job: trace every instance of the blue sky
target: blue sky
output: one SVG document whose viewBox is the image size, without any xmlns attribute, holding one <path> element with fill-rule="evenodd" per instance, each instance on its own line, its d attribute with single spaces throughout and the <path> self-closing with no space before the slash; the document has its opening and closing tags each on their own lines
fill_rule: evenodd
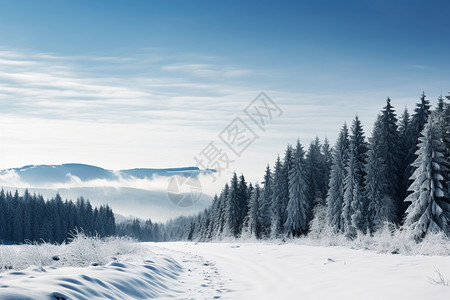
<svg viewBox="0 0 450 300">
<path fill-rule="evenodd" d="M 2 141 L 0 152 L 0 168 L 15 167 L 27 164 L 77 162 L 94 164 L 113 169 L 140 167 L 173 167 L 194 165 L 194 157 L 229 124 L 260 91 L 265 91 L 284 111 L 284 115 L 273 123 L 230 169 L 248 174 L 252 180 L 258 180 L 268 162 L 272 163 L 288 142 L 293 144 L 298 137 L 306 146 L 317 135 L 322 139 L 328 137 L 333 144 L 341 123 L 351 121 L 356 113 L 360 116 L 368 136 L 376 115 L 389 95 L 399 112 L 406 106 L 411 110 L 424 89 L 433 104 L 441 93 L 446 95 L 450 89 L 450 27 L 448 15 L 450 4 L 446 1 L 323 1 L 9 1 L 2 1 L 0 13 L 0 134 Z"/>
</svg>

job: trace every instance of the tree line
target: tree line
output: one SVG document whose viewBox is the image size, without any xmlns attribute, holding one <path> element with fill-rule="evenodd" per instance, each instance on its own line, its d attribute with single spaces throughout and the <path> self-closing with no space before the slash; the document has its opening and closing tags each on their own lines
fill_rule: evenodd
<svg viewBox="0 0 450 300">
<path fill-rule="evenodd" d="M 127 236 L 138 240 L 147 242 L 154 241 L 161 241 L 162 239 L 161 224 L 151 221 L 151 219 L 143 220 L 137 219 L 139 218 L 134 218 L 134 219 L 123 222 L 116 224 L 116 235 L 121 236 Z"/>
<path fill-rule="evenodd" d="M 102 237 L 116 234 L 116 228 L 114 215 L 111 209 L 108 205 L 93 208 L 89 201 L 81 197 L 77 199 L 76 203 L 68 200 L 63 201 L 59 194 L 48 200 L 44 200 L 43 195 L 30 194 L 26 189 L 23 195 L 19 195 L 18 190 L 13 194 L 2 189 L 0 193 L 0 242 L 7 243 L 40 242 L 61 243 L 70 237 L 70 233 L 76 230 L 82 230 L 87 233 L 93 234 L 97 234 Z"/>
<path fill-rule="evenodd" d="M 450 107 L 440 95 L 436 109 L 432 110 L 430 103 L 423 92 L 411 116 L 406 108 L 398 119 L 389 97 L 377 117 L 370 138 L 366 136 L 358 116 L 354 118 L 350 128 L 344 123 L 333 148 L 326 138 L 322 144 L 317 136 L 305 151 L 299 140 L 294 146 L 288 145 L 282 157 L 278 156 L 273 167 L 266 166 L 262 184 L 247 184 L 244 175 L 239 176 L 235 173 L 219 194 L 215 196 L 210 207 L 193 217 L 181 217 L 166 223 L 161 230 L 162 240 L 207 240 L 229 236 L 237 238 L 246 234 L 258 238 L 294 237 L 308 234 L 312 219 L 322 213 L 326 223 L 321 226 L 329 226 L 334 230 L 353 238 L 360 232 L 371 234 L 378 230 L 387 222 L 394 224 L 410 232 L 412 237 L 418 241 L 430 232 L 442 232 L 450 237 L 450 198 L 448 189 L 450 178 Z"/>
</svg>

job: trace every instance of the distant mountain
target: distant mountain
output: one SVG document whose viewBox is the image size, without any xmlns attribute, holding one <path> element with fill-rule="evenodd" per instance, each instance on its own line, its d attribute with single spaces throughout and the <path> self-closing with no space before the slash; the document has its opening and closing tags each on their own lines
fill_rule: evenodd
<svg viewBox="0 0 450 300">
<path fill-rule="evenodd" d="M 23 192 L 26 188 L 32 193 L 42 194 L 46 198 L 52 198 L 58 193 L 64 198 L 75 200 L 81 196 L 90 200 L 93 205 L 109 204 L 115 212 L 124 216 L 131 216 L 143 218 L 150 218 L 156 221 L 162 221 L 184 215 L 190 215 L 204 209 L 210 204 L 211 198 L 203 193 L 199 201 L 190 207 L 183 208 L 177 206 L 171 202 L 168 196 L 167 189 L 171 176 L 178 175 L 198 176 L 208 172 L 197 167 L 168 168 L 164 169 L 141 168 L 118 170 L 110 170 L 95 166 L 83 164 L 69 163 L 60 165 L 28 165 L 23 167 L 0 170 L 0 186 L 7 190 L 13 191 L 17 189 Z"/>
<path fill-rule="evenodd" d="M 18 168 L 5 169 L 0 171 L 0 176 L 5 175 L 13 171 L 19 176 L 21 181 L 33 185 L 42 185 L 60 183 L 69 183 L 74 176 L 84 182 L 98 179 L 114 181 L 121 179 L 131 179 L 135 178 L 140 179 L 152 179 L 154 175 L 161 176 L 170 176 L 189 173 L 190 176 L 196 176 L 207 171 L 201 170 L 197 167 L 168 168 L 164 169 L 140 168 L 120 170 L 116 171 L 105 169 L 95 166 L 85 164 L 69 163 L 60 165 L 29 165 Z"/>
</svg>

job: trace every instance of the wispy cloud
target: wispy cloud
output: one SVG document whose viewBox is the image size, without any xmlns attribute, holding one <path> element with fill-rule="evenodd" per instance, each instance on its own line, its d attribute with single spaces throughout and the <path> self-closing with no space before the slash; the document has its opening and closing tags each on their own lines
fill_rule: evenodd
<svg viewBox="0 0 450 300">
<path fill-rule="evenodd" d="M 243 87 L 236 88 L 229 82 L 224 82 L 223 78 L 232 78 L 248 74 L 249 71 L 232 67 L 211 64 L 195 63 L 187 64 L 183 63 L 161 64 L 162 59 L 159 55 L 147 57 L 141 55 L 123 57 L 111 56 L 104 57 L 86 56 L 77 56 L 67 57 L 44 53 L 32 54 L 10 51 L 0 51 L 0 100 L 11 105 L 5 105 L 4 113 L 14 113 L 20 111 L 21 115 L 43 115 L 47 118 L 82 119 L 87 117 L 91 120 L 117 120 L 133 122 L 144 112 L 152 112 L 156 110 L 172 110 L 175 103 L 183 97 L 201 99 L 207 104 L 212 97 L 219 98 L 238 91 Z M 183 111 L 191 111 L 190 106 L 178 107 Z M 136 68 L 129 73 L 130 66 Z M 94 66 L 85 61 L 95 62 Z M 197 77 L 205 77 L 200 81 Z"/>
<path fill-rule="evenodd" d="M 171 64 L 163 66 L 162 69 L 166 71 L 172 71 L 181 72 L 192 75 L 198 77 L 239 77 L 251 74 L 250 70 L 228 67 L 223 67 L 215 65 L 209 64 L 183 64 L 177 63 L 179 64 Z"/>
</svg>

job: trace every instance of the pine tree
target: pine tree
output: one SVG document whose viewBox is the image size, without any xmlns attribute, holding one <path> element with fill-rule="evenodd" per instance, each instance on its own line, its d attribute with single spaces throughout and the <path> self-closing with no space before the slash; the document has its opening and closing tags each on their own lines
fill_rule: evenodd
<svg viewBox="0 0 450 300">
<path fill-rule="evenodd" d="M 442 133 L 435 119 L 431 116 L 423 129 L 422 135 L 419 139 L 419 148 L 417 152 L 417 158 L 412 165 L 416 168 L 411 178 L 414 180 L 409 189 L 412 193 L 405 200 L 411 203 L 406 212 L 405 226 L 410 229 L 412 234 L 416 240 L 421 240 L 428 232 L 443 232 L 450 237 L 450 202 L 448 196 L 448 188 L 444 178 L 443 174 L 448 172 L 447 163 L 444 156 L 445 149 L 442 140 Z"/>
<path fill-rule="evenodd" d="M 0 194 L 0 242 L 1 244 L 3 239 L 6 239 L 7 235 L 7 219 L 8 221 L 7 214 L 7 207 L 6 196 L 4 191 L 2 187 Z"/>
<path fill-rule="evenodd" d="M 260 214 L 260 209 L 259 211 L 261 196 L 261 190 L 258 184 L 256 184 L 251 196 L 249 203 L 248 216 L 248 225 L 249 233 L 257 238 L 261 237 L 260 236 L 261 227 Z"/>
<path fill-rule="evenodd" d="M 263 181 L 264 186 L 262 190 L 262 194 L 260 204 L 260 210 L 259 214 L 260 216 L 261 230 L 261 234 L 267 237 L 270 233 L 271 221 L 271 206 L 273 194 L 272 185 L 273 178 L 271 172 L 270 167 L 271 166 L 267 165 L 264 177 L 264 183 Z"/>
<path fill-rule="evenodd" d="M 401 159 L 401 163 L 400 170 L 404 170 L 400 177 L 401 182 L 400 195 L 399 194 L 400 199 L 404 199 L 407 195 L 407 190 L 409 186 L 409 179 L 410 175 L 409 166 L 410 162 L 408 157 L 410 149 L 409 150 L 410 136 L 409 138 L 410 130 L 410 118 L 409 113 L 406 107 L 405 107 L 404 111 L 399 121 L 398 129 L 399 133 L 400 147 Z M 404 211 L 407 207 L 403 207 L 402 210 Z"/>
<path fill-rule="evenodd" d="M 289 201 L 287 207 L 287 218 L 284 225 L 287 233 L 288 233 L 294 236 L 298 236 L 307 232 L 308 226 L 308 217 L 310 214 L 310 207 L 307 182 L 305 168 L 306 170 L 303 147 L 300 145 L 300 141 L 297 141 L 292 168 L 289 173 Z"/>
<path fill-rule="evenodd" d="M 280 200 L 281 200 L 280 207 L 280 223 L 285 224 L 287 217 L 287 207 L 289 200 L 289 174 L 293 166 L 293 155 L 292 146 L 288 145 L 286 149 L 281 172 L 280 177 L 282 187 L 281 191 Z"/>
<path fill-rule="evenodd" d="M 13 227 L 13 240 L 17 242 L 23 242 L 24 240 L 24 236 L 23 234 L 24 230 L 23 226 L 24 208 L 23 204 L 17 190 L 16 189 L 14 196 L 12 200 L 12 207 L 14 211 L 12 223 Z"/>
<path fill-rule="evenodd" d="M 238 223 L 239 221 L 238 229 L 239 233 L 240 233 L 243 227 L 245 217 L 247 216 L 248 210 L 248 205 L 250 198 L 250 194 L 249 189 L 245 180 L 245 178 L 243 174 L 242 173 L 239 179 L 238 191 L 239 195 L 239 218 Z"/>
<path fill-rule="evenodd" d="M 327 214 L 330 225 L 342 231 L 344 229 L 343 224 L 341 219 L 343 198 L 345 190 L 344 185 L 344 181 L 347 175 L 349 144 L 348 128 L 346 124 L 344 124 L 341 130 L 335 145 L 333 153 L 333 162 L 330 175 L 329 188 L 326 200 L 327 204 Z"/>
<path fill-rule="evenodd" d="M 203 211 L 203 213 L 201 215 L 200 221 L 199 236 L 199 240 L 202 241 L 207 241 L 211 238 L 209 229 L 210 227 L 211 217 L 210 210 L 209 208 L 205 208 Z"/>
<path fill-rule="evenodd" d="M 367 154 L 367 147 L 361 122 L 357 116 L 356 117 L 352 125 L 352 133 L 350 137 L 349 164 L 348 164 L 346 177 L 344 181 L 344 195 L 342 213 L 342 218 L 345 231 L 352 235 L 356 234 L 355 230 L 359 230 L 365 232 L 367 225 L 366 201 L 363 195 L 364 189 L 365 188 L 364 181 L 366 174 L 365 169 Z"/>
<path fill-rule="evenodd" d="M 254 191 L 254 188 L 252 183 L 249 183 L 248 188 L 248 196 L 250 202 L 250 199 Z"/>
<path fill-rule="evenodd" d="M 219 201 L 220 201 L 218 196 L 216 193 L 213 198 L 213 201 L 211 205 L 211 221 L 209 225 L 209 230 L 211 234 L 211 238 L 215 238 L 217 235 L 217 231 L 216 229 L 218 225 L 219 216 L 220 212 Z"/>
<path fill-rule="evenodd" d="M 417 158 L 416 151 L 418 147 L 419 139 L 425 125 L 430 114 L 430 106 L 429 102 L 426 98 L 424 91 L 420 98 L 420 102 L 416 104 L 416 107 L 412 116 L 410 125 L 407 133 L 409 140 L 407 141 L 408 149 L 409 150 L 406 156 L 406 170 L 403 170 L 404 174 L 408 177 L 408 180 L 405 186 L 409 186 L 410 183 L 409 178 L 413 173 L 414 169 L 411 165 Z M 407 207 L 408 202 L 403 202 L 399 210 L 400 218 L 405 211 Z M 402 196 L 407 196 L 407 191 L 403 191 Z"/>
<path fill-rule="evenodd" d="M 438 105 L 436 109 L 438 113 L 442 113 L 444 111 L 445 107 L 444 96 L 443 98 L 442 93 L 438 98 Z"/>
<path fill-rule="evenodd" d="M 239 181 L 235 172 L 230 183 L 230 188 L 229 193 L 227 199 L 226 224 L 228 233 L 235 237 L 238 236 L 241 223 L 241 213 L 242 215 L 240 199 Z"/>
<path fill-rule="evenodd" d="M 63 206 L 62 200 L 58 192 L 56 196 L 56 197 L 50 201 L 53 210 L 52 215 L 53 215 L 52 219 L 53 225 L 53 237 L 56 242 L 61 243 L 65 238 L 66 232 L 63 231 L 62 222 L 62 204 Z M 89 231 L 91 230 L 89 227 Z"/>
<path fill-rule="evenodd" d="M 333 161 L 332 153 L 333 149 L 331 147 L 327 138 L 326 137 L 322 146 L 322 150 L 324 163 L 324 181 L 325 185 L 324 189 L 327 193 L 330 179 L 331 169 Z M 324 195 L 326 194 L 325 192 Z"/>
<path fill-rule="evenodd" d="M 370 141 L 366 168 L 365 191 L 365 195 L 368 206 L 368 218 L 370 230 L 373 232 L 380 228 L 384 222 L 390 222 L 396 218 L 395 204 L 388 190 L 387 165 L 385 159 L 386 157 L 383 151 L 382 117 L 380 114 L 374 124 L 372 136 L 369 140 Z"/>
<path fill-rule="evenodd" d="M 416 108 L 414 110 L 414 114 L 412 115 L 409 133 L 410 139 L 410 148 L 411 157 L 414 158 L 413 161 L 418 157 L 415 154 L 421 133 L 427 121 L 430 114 L 430 104 L 426 97 L 425 93 L 423 92 L 420 98 L 420 102 L 416 104 Z"/>
<path fill-rule="evenodd" d="M 443 107 L 443 111 L 437 114 L 439 117 L 439 125 L 442 135 L 443 144 L 444 150 L 443 149 L 444 154 L 447 164 L 450 164 L 450 105 L 444 102 Z M 443 174 L 444 178 L 445 183 L 446 181 L 447 186 L 450 186 L 450 172 L 446 172 L 448 173 Z"/>
<path fill-rule="evenodd" d="M 215 229 L 216 238 L 217 237 L 221 236 L 226 229 L 227 209 L 227 204 L 229 191 L 229 187 L 228 183 L 226 183 L 223 190 L 222 191 L 219 198 L 219 211 L 217 217 L 218 217 L 217 221 L 217 225 Z"/>
<path fill-rule="evenodd" d="M 282 212 L 281 211 L 282 207 L 281 202 L 282 204 L 282 192 L 283 188 L 282 175 L 282 165 L 279 155 L 275 164 L 273 179 L 273 187 L 271 211 L 271 226 L 270 233 L 272 238 L 276 238 L 282 233 L 283 225 L 285 225 L 281 223 Z"/>
<path fill-rule="evenodd" d="M 400 143 L 397 123 L 397 119 L 394 108 L 391 104 L 390 98 L 387 98 L 386 105 L 382 110 L 381 121 L 381 137 L 379 145 L 382 156 L 386 165 L 385 174 L 387 180 L 386 183 L 386 196 L 392 200 L 394 209 L 395 210 L 388 221 L 393 222 L 399 221 L 398 215 L 401 211 L 401 208 L 403 204 L 403 199 L 400 198 L 401 192 L 401 177 L 403 174 L 403 170 L 400 170 L 401 164 L 401 160 Z"/>
<path fill-rule="evenodd" d="M 307 168 L 308 180 L 310 189 L 308 193 L 310 199 L 309 201 L 311 205 L 314 205 L 314 199 L 324 199 L 327 192 L 327 185 L 325 175 L 325 161 L 323 155 L 321 151 L 322 146 L 318 137 L 316 137 L 314 141 L 310 145 L 306 156 Z M 309 216 L 310 218 L 313 216 Z"/>
<path fill-rule="evenodd" d="M 24 217 L 23 223 L 24 229 L 24 240 L 33 240 L 32 233 L 33 214 L 32 205 L 32 198 L 30 194 L 27 189 L 26 189 L 24 193 L 23 199 L 24 207 L 23 205 L 24 213 L 23 211 Z"/>
</svg>

